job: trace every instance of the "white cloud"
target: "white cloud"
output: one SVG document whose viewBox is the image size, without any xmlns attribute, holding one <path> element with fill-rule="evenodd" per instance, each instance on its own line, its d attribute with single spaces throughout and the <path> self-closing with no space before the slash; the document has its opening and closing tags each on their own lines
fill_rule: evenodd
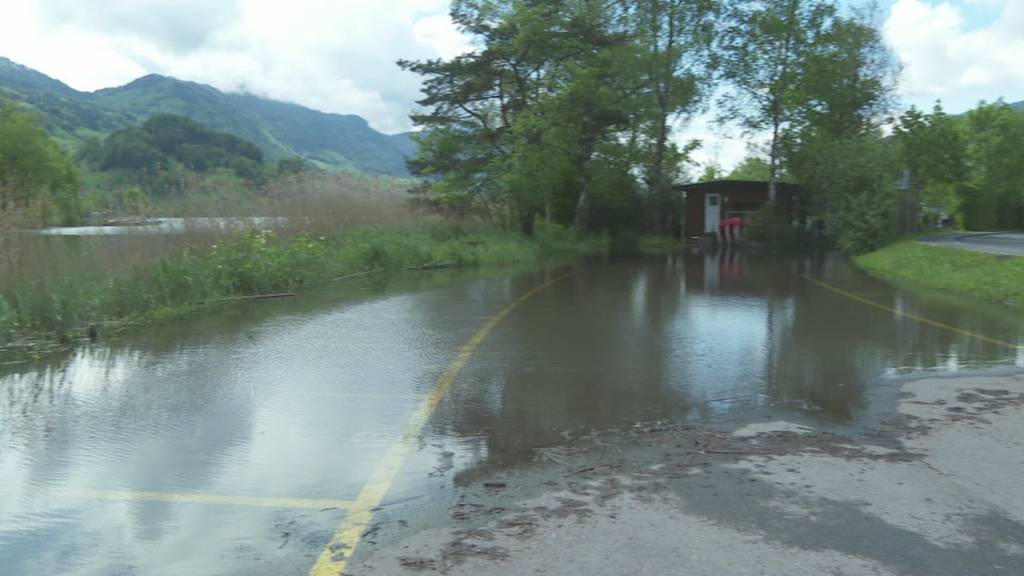
<svg viewBox="0 0 1024 576">
<path fill-rule="evenodd" d="M 439 15 L 423 17 L 416 22 L 414 32 L 416 39 L 422 44 L 433 47 L 436 52 L 443 58 L 451 58 L 472 50 L 469 39 L 460 33 L 447 14 Z"/>
<path fill-rule="evenodd" d="M 0 55 L 37 69 L 84 91 L 119 85 L 151 72 L 210 84 L 222 90 L 242 90 L 327 111 L 361 115 L 382 131 L 393 132 L 411 128 L 407 117 L 419 95 L 419 78 L 396 67 L 395 60 L 451 57 L 469 48 L 466 40 L 447 19 L 448 0 L 244 0 L 216 2 L 201 0 L 102 0 L 86 3 L 68 0 L 6 0 L 0 27 Z"/>
<path fill-rule="evenodd" d="M 904 69 L 900 81 L 900 92 L 910 101 L 940 98 L 969 105 L 980 99 L 992 100 L 1002 96 L 1011 101 L 1024 99 L 1024 17 L 1024 0 L 1004 0 L 1000 8 L 988 0 L 976 0 L 977 4 L 996 8 L 997 16 L 993 22 L 973 28 L 961 9 L 947 2 L 933 4 L 922 0 L 896 0 L 883 27 L 884 36 L 903 63 Z"/>
<path fill-rule="evenodd" d="M 727 172 L 738 165 L 745 157 L 752 155 L 764 155 L 761 149 L 765 148 L 765 137 L 757 135 L 744 135 L 738 127 L 718 122 L 712 111 L 695 117 L 687 125 L 677 127 L 675 134 L 675 141 L 680 148 L 693 139 L 702 141 L 701 147 L 690 155 L 694 164 L 689 167 L 689 174 L 694 177 L 699 176 L 705 166 L 712 164 L 718 166 Z"/>
</svg>

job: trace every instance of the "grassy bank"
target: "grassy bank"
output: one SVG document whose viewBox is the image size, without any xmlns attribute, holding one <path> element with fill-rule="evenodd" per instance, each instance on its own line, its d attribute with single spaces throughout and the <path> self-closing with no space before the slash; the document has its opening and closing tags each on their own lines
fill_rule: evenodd
<svg viewBox="0 0 1024 576">
<path fill-rule="evenodd" d="M 410 228 L 353 228 L 326 235 L 303 234 L 284 239 L 271 232 L 253 231 L 209 247 L 186 249 L 103 278 L 63 278 L 40 283 L 27 278 L 7 287 L 0 296 L 0 342 L 49 333 L 64 337 L 84 333 L 89 325 L 151 318 L 189 310 L 197 306 L 239 297 L 297 291 L 368 270 L 393 270 L 429 266 L 469 266 L 537 261 L 554 254 L 592 254 L 607 250 L 605 238 L 578 238 L 562 228 L 543 227 L 533 239 L 495 228 L 435 225 Z"/>
<path fill-rule="evenodd" d="M 857 264 L 872 274 L 895 281 L 952 294 L 960 294 L 1017 307 L 1024 306 L 1024 258 L 998 258 L 993 255 L 952 248 L 926 245 L 912 240 L 905 240 L 855 259 Z"/>
</svg>

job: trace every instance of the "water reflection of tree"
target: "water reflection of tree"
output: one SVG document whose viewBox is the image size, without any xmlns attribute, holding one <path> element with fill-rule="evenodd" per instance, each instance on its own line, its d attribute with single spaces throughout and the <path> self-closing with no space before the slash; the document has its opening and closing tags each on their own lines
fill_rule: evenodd
<svg viewBox="0 0 1024 576">
<path fill-rule="evenodd" d="M 770 389 L 774 398 L 805 400 L 834 417 L 850 419 L 857 408 L 863 407 L 865 391 L 880 377 L 894 370 L 953 369 L 961 367 L 966 362 L 997 362 L 1011 360 L 1007 350 L 996 345 L 893 314 L 835 293 L 797 276 L 791 285 L 795 306 L 790 330 L 774 335 L 776 357 L 771 364 Z M 924 296 L 904 294 L 885 283 L 869 277 L 837 257 L 802 267 L 806 273 L 821 277 L 845 290 L 885 306 L 984 334 L 996 334 L 1014 341 L 1013 327 L 999 324 L 994 317 L 979 314 L 979 306 L 971 303 L 935 302 Z"/>
<path fill-rule="evenodd" d="M 1007 361 L 1009 353 L 994 345 L 890 314 L 820 288 L 802 276 L 822 277 L 889 307 L 915 309 L 951 325 L 967 326 L 1015 341 L 1020 324 L 993 325 L 993 319 L 981 320 L 971 306 L 910 301 L 885 284 L 867 277 L 842 259 L 824 254 L 798 258 L 710 251 L 662 261 L 585 268 L 515 311 L 477 352 L 435 417 L 436 433 L 481 439 L 479 466 L 485 467 L 529 458 L 532 448 L 560 443 L 563 432 L 605 427 L 645 419 L 679 418 L 696 415 L 712 419 L 729 410 L 745 410 L 763 401 L 819 411 L 828 417 L 847 421 L 866 405 L 868 390 L 884 375 L 900 367 L 929 368 L 945 366 L 966 358 Z M 764 348 L 745 352 L 757 364 L 742 375 L 748 381 L 724 383 L 741 391 L 746 401 L 735 405 L 711 404 L 707 391 L 717 375 L 695 356 L 694 342 L 700 342 L 704 320 L 693 314 L 701 307 L 732 311 L 744 305 L 751 320 L 768 334 Z M 509 296 L 521 293 L 541 280 L 527 275 L 509 284 Z M 712 353 L 710 362 L 727 362 L 741 352 L 734 347 Z"/>
<path fill-rule="evenodd" d="M 515 310 L 489 338 L 465 370 L 435 416 L 436 432 L 464 437 L 483 437 L 489 462 L 512 462 L 529 455 L 532 448 L 554 444 L 564 439 L 562 435 L 636 421 L 681 417 L 691 409 L 686 394 L 674 386 L 666 371 L 666 349 L 676 308 L 680 305 L 678 268 L 672 260 L 658 265 L 588 267 L 555 284 Z M 510 292 L 519 295 L 542 279 L 528 276 L 516 279 Z"/>
</svg>

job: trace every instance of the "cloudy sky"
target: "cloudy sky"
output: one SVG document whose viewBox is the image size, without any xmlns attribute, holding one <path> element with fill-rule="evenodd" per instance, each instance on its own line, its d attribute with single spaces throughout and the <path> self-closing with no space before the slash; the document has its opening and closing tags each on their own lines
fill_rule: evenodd
<svg viewBox="0 0 1024 576">
<path fill-rule="evenodd" d="M 61 80 L 80 91 L 122 84 L 152 72 L 210 84 L 224 90 L 243 90 L 332 112 L 360 114 L 383 132 L 409 130 L 407 115 L 418 93 L 418 79 L 393 65 L 397 58 L 451 57 L 469 46 L 447 19 L 448 0 L 4 0 L 4 17 L 0 22 L 0 54 Z M 884 36 L 905 65 L 899 88 L 903 103 L 927 107 L 940 97 L 949 111 L 960 112 L 985 99 L 1024 100 L 1024 0 L 882 0 Z M 702 121 L 681 137 L 700 136 L 707 142 L 697 159 L 732 165 L 747 152 L 743 139 Z"/>
</svg>

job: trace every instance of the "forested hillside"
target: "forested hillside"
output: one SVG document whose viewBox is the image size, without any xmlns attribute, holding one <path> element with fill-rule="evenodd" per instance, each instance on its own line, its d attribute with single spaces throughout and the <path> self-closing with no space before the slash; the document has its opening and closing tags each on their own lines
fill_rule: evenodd
<svg viewBox="0 0 1024 576">
<path fill-rule="evenodd" d="M 91 140 L 81 147 L 77 156 L 78 160 L 100 171 L 120 170 L 126 172 L 134 183 L 143 184 L 147 190 L 159 194 L 168 192 L 176 179 L 175 168 L 181 166 L 201 175 L 220 168 L 230 170 L 238 177 L 248 181 L 256 181 L 264 176 L 263 151 L 254 144 L 228 133 L 213 130 L 183 116 L 165 113 L 153 116 L 140 127 L 124 129 L 113 133 L 103 141 Z"/>
<path fill-rule="evenodd" d="M 23 103 L 40 114 L 44 126 L 67 150 L 74 151 L 89 139 L 140 125 L 154 115 L 165 113 L 180 114 L 216 130 L 220 130 L 250 141 L 258 145 L 269 161 L 298 156 L 318 167 L 329 170 L 356 170 L 381 174 L 406 175 L 405 158 L 415 154 L 415 145 L 408 134 L 386 135 L 372 129 L 365 120 L 357 116 L 324 113 L 293 104 L 270 100 L 250 95 L 223 93 L 209 86 L 157 75 L 147 75 L 123 86 L 91 92 L 81 92 L 36 71 L 0 57 L 0 96 Z"/>
</svg>

